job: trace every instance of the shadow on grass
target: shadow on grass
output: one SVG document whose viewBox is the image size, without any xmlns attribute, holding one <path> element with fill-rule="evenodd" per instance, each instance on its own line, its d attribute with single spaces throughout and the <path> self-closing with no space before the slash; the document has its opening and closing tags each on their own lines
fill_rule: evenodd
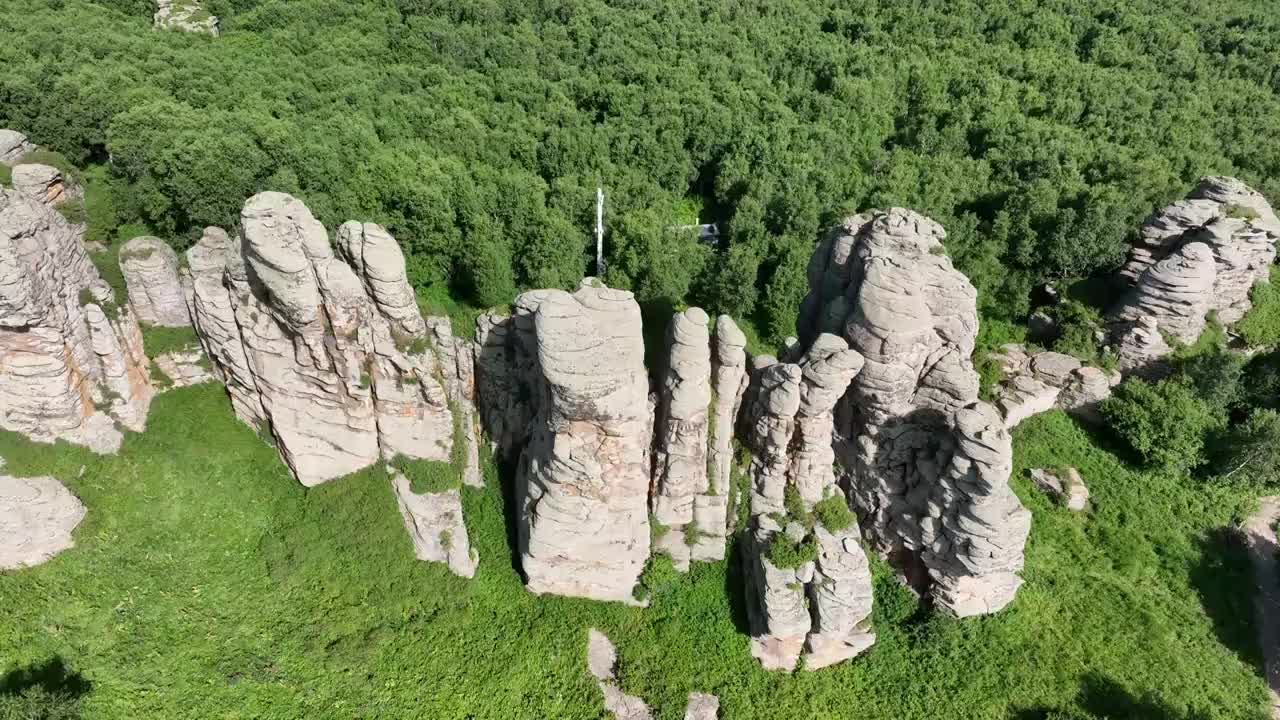
<svg viewBox="0 0 1280 720">
<path fill-rule="evenodd" d="M 1113 679 L 1097 673 L 1090 673 L 1084 677 L 1074 706 L 1062 708 L 1038 707 L 1015 710 L 1009 716 L 1009 720 L 1204 720 L 1208 717 L 1200 712 L 1180 712 L 1152 695 L 1137 696 Z"/>
<path fill-rule="evenodd" d="M 23 720 L 77 720 L 81 715 L 80 705 L 83 697 L 91 691 L 92 683 L 76 672 L 70 670 L 59 656 L 54 656 L 48 660 L 11 671 L 0 678 L 0 718 L 19 718 Z"/>
<path fill-rule="evenodd" d="M 735 628 L 741 634 L 751 636 L 750 618 L 748 612 L 745 586 L 746 582 L 743 564 L 742 549 L 742 541 L 736 532 L 731 538 L 726 549 L 726 561 L 724 590 L 729 600 L 731 618 Z"/>
<path fill-rule="evenodd" d="M 1257 632 L 1253 601 L 1256 591 L 1247 541 L 1243 533 L 1233 528 L 1219 528 L 1198 541 L 1200 556 L 1190 575 L 1191 583 L 1198 593 L 1202 606 L 1212 622 L 1215 633 L 1221 643 L 1232 650 L 1244 661 L 1265 678 L 1263 655 L 1257 641 Z"/>
</svg>

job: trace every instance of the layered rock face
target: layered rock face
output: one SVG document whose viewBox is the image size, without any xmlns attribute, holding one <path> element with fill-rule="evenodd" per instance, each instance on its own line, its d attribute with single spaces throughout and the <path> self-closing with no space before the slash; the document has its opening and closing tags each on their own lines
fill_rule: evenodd
<svg viewBox="0 0 1280 720">
<path fill-rule="evenodd" d="M 1122 370 L 1140 369 L 1168 352 L 1168 344 L 1153 337 L 1153 331 L 1193 343 L 1205 324 L 1205 315 L 1212 310 L 1225 326 L 1240 320 L 1250 310 L 1249 291 L 1255 283 L 1266 280 L 1276 255 L 1275 241 L 1280 238 L 1280 220 L 1262 195 L 1232 177 L 1207 177 L 1185 198 L 1155 213 L 1144 225 L 1118 278 L 1132 289 L 1109 315 L 1111 342 L 1120 357 Z"/>
<path fill-rule="evenodd" d="M 994 358 L 999 362 L 1004 377 L 996 390 L 996 405 L 1004 418 L 1006 427 L 1011 429 L 1030 416 L 1055 408 L 1063 409 L 1086 421 L 1099 422 L 1098 405 L 1109 396 L 1122 377 L 1118 371 L 1109 373 L 1101 369 L 1087 365 L 1074 357 L 1051 351 L 1029 352 L 1020 344 L 1006 344 Z"/>
<path fill-rule="evenodd" d="M 39 164 L 18 164 L 12 168 L 12 182 L 14 190 L 46 205 L 57 206 L 83 197 L 83 192 L 80 187 L 66 178 L 60 170 L 50 166 Z"/>
<path fill-rule="evenodd" d="M 744 545 L 748 579 L 748 608 L 753 628 L 752 652 L 767 669 L 792 670 L 803 654 L 806 669 L 816 669 L 852 658 L 875 642 L 868 624 L 872 607 L 871 575 L 856 523 L 841 527 L 825 527 L 820 520 L 807 517 L 820 501 L 848 503 L 832 468 L 833 409 L 864 364 L 863 358 L 837 335 L 821 334 L 798 364 L 776 363 L 760 368 L 748 415 L 752 455 L 751 522 Z M 795 553 L 778 553 L 775 544 L 803 549 Z"/>
<path fill-rule="evenodd" d="M 215 36 L 219 35 L 218 18 L 209 14 L 198 0 L 156 0 L 157 10 L 153 17 L 154 28 L 209 34 Z"/>
<path fill-rule="evenodd" d="M 285 461 L 302 484 L 312 486 L 395 456 L 448 461 L 453 443 L 453 422 L 440 370 L 404 275 L 403 258 L 391 237 L 377 226 L 348 224 L 339 232 L 339 246 L 346 260 L 335 257 L 324 228 L 299 201 L 285 194 L 269 192 L 254 196 L 245 204 L 238 248 L 223 232 L 212 229 L 188 253 L 187 294 L 193 323 L 242 420 L 272 434 Z"/>
<path fill-rule="evenodd" d="M 31 143 L 25 135 L 16 131 L 8 129 L 0 129 L 0 164 L 12 166 L 20 162 L 25 155 L 36 150 L 35 144 Z"/>
<path fill-rule="evenodd" d="M 920 587 L 929 589 L 938 604 L 961 616 L 999 610 L 1013 598 L 1031 517 L 1008 488 L 1011 448 L 1000 413 L 977 400 L 978 381 L 970 360 L 977 331 L 976 290 L 952 265 L 941 246 L 946 234 L 938 224 L 909 210 L 893 209 L 854 216 L 835 229 L 819 246 L 809 266 L 810 291 L 797 324 L 809 339 L 824 331 L 840 333 L 866 361 L 835 413 L 836 457 L 848 477 L 854 504 L 870 540 Z"/>
<path fill-rule="evenodd" d="M 18 478 L 0 474 L 0 570 L 9 570 L 37 565 L 48 560 L 58 553 L 73 547 L 72 532 L 86 515 L 86 508 L 68 489 L 52 477 Z"/>
<path fill-rule="evenodd" d="M 733 519 L 727 511 L 733 490 L 734 450 L 733 442 L 739 414 L 749 382 L 746 366 L 746 337 L 728 315 L 720 315 L 716 320 L 714 340 L 710 442 L 706 492 L 694 496 L 694 519 L 697 537 L 691 551 L 692 559 L 706 561 L 721 560 L 724 556 L 726 540 Z M 747 498 L 739 498 L 738 502 L 746 502 Z"/>
<path fill-rule="evenodd" d="M 695 495 L 707 495 L 707 443 L 712 393 L 709 318 L 700 308 L 691 308 L 674 316 L 668 332 L 668 357 L 664 383 L 660 393 L 655 427 L 653 481 L 653 512 L 657 522 L 670 529 L 658 540 L 662 549 L 672 555 L 677 567 L 687 568 L 690 554 L 686 528 L 694 524 Z"/>
<path fill-rule="evenodd" d="M 100 452 L 115 452 L 123 438 L 117 425 L 141 432 L 153 392 L 139 327 L 131 311 L 102 310 L 114 305 L 111 291 L 88 260 L 78 231 L 47 205 L 17 191 L 0 190 L 0 396 L 5 402 L 0 411 L 0 427 L 48 443 L 60 437 Z"/>
<path fill-rule="evenodd" d="M 530 591 L 629 602 L 649 552 L 648 502 L 651 422 L 639 307 L 629 292 L 608 289 L 589 277 L 574 294 L 556 290 L 533 291 L 517 297 L 511 353 L 514 362 L 506 374 L 527 389 L 533 411 L 526 436 L 517 476 L 518 536 L 523 568 Z"/>
<path fill-rule="evenodd" d="M 183 327 L 191 325 L 189 315 L 178 273 L 179 263 L 175 251 L 161 239 L 148 236 L 133 238 L 120 249 L 119 262 L 126 283 L 129 302 L 140 322 L 150 325 L 166 327 Z"/>
<path fill-rule="evenodd" d="M 401 474 L 390 468 L 393 490 L 407 531 L 413 544 L 416 556 L 419 560 L 445 563 L 454 574 L 468 578 L 473 577 L 478 564 L 478 555 L 471 547 L 464 522 L 460 494 L 457 489 L 428 493 L 413 493 L 410 481 Z"/>
</svg>

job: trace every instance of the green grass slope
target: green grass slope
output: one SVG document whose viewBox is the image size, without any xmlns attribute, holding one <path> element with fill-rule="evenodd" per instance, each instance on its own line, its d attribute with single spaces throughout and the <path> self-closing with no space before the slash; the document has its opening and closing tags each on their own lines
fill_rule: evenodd
<svg viewBox="0 0 1280 720">
<path fill-rule="evenodd" d="M 1016 433 L 1017 466 L 1077 464 L 1092 488 L 1096 509 L 1081 517 L 1055 506 L 1018 478 L 1016 488 L 1035 514 L 1024 588 L 1006 613 L 962 622 L 917 609 L 914 599 L 877 564 L 875 621 L 880 640 L 865 656 L 837 668 L 791 676 L 763 672 L 750 656 L 734 564 L 704 565 L 654 591 L 651 608 L 641 609 L 528 594 L 513 565 L 500 473 L 486 460 L 486 489 L 463 489 L 468 528 L 482 561 L 474 581 L 455 578 L 441 566 L 415 561 L 385 475 L 379 467 L 307 491 L 290 478 L 274 451 L 233 418 L 221 388 L 207 385 L 172 391 L 155 400 L 147 434 L 129 435 L 119 456 L 100 458 L 66 445 L 42 446 L 0 433 L 0 450 L 13 474 L 53 474 L 71 487 L 90 509 L 71 549 L 38 568 L 0 574 L 0 718 L 587 718 L 604 718 L 599 695 L 584 666 L 586 627 L 599 627 L 618 644 L 624 688 L 649 700 L 661 718 L 680 718 L 688 691 L 717 692 L 725 719 L 834 718 L 1043 718 L 1048 717 L 1265 718 L 1266 695 L 1250 633 L 1250 577 L 1243 553 L 1214 529 L 1229 523 L 1243 499 L 1174 478 L 1134 473 L 1058 412 L 1032 419 Z M 67 698 L 35 714 L 41 672 L 44 686 L 67 689 Z"/>
</svg>

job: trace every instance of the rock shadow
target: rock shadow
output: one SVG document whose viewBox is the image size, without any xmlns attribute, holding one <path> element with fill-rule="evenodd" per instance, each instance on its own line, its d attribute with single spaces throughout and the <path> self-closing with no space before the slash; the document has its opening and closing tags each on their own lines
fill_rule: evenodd
<svg viewBox="0 0 1280 720">
<path fill-rule="evenodd" d="M 1218 640 L 1265 678 L 1263 654 L 1259 645 L 1254 604 L 1256 589 L 1247 540 L 1243 532 L 1234 528 L 1220 528 L 1209 533 L 1198 541 L 1200 556 L 1190 573 L 1191 583 L 1199 596 L 1202 606 L 1209 617 Z M 1258 539 L 1267 545 L 1260 550 L 1273 554 L 1280 550 L 1273 541 Z"/>
<path fill-rule="evenodd" d="M 1080 689 L 1074 705 L 1062 707 L 1042 706 L 1015 709 L 1007 716 L 1009 720 L 1106 720 L 1110 719 L 1139 720 L 1207 720 L 1207 715 L 1193 711 L 1188 713 L 1180 712 L 1150 693 L 1138 696 L 1113 679 L 1092 671 L 1082 679 Z"/>
</svg>

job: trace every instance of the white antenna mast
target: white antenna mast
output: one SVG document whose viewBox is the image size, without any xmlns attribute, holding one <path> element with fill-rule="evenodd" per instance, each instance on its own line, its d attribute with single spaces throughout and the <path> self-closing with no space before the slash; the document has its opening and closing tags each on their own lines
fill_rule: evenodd
<svg viewBox="0 0 1280 720">
<path fill-rule="evenodd" d="M 602 277 L 605 272 L 605 263 L 603 255 L 603 239 L 604 235 L 603 216 L 603 212 L 604 196 L 602 188 L 597 187 L 596 224 L 596 277 Z"/>
</svg>

